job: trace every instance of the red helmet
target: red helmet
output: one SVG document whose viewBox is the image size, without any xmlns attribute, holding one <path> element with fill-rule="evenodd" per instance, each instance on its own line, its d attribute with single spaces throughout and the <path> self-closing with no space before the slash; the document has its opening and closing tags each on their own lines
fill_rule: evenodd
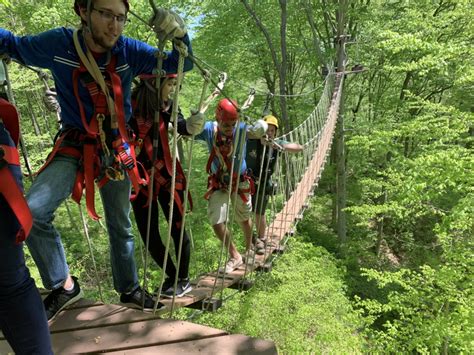
<svg viewBox="0 0 474 355">
<path fill-rule="evenodd" d="M 78 10 L 82 7 L 83 8 L 87 8 L 88 2 L 88 0 L 75 0 L 74 3 L 74 9 L 76 13 L 76 14 L 80 16 L 80 10 Z M 127 11 L 129 10 L 129 4 L 128 0 L 123 0 L 123 2 L 126 7 Z M 92 1 L 94 0 L 89 0 Z"/>
<path fill-rule="evenodd" d="M 227 99 L 224 99 L 220 100 L 216 108 L 216 119 L 219 121 L 236 121 L 238 118 L 238 105 L 236 101 Z"/>
<path fill-rule="evenodd" d="M 10 135 L 16 146 L 18 145 L 19 137 L 20 134 L 19 129 L 19 125 L 18 114 L 16 109 L 11 103 L 4 99 L 0 97 L 0 116 L 7 130 L 9 131 Z"/>
</svg>

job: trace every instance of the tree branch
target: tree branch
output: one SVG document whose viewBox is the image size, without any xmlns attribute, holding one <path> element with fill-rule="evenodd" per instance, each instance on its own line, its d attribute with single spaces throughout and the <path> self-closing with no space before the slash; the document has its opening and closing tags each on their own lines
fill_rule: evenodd
<svg viewBox="0 0 474 355">
<path fill-rule="evenodd" d="M 263 34 L 267 42 L 273 62 L 278 71 L 280 71 L 281 65 L 280 61 L 278 59 L 276 52 L 275 47 L 271 38 L 267 30 L 255 12 L 250 6 L 246 0 L 241 0 L 242 3 L 249 14 L 254 20 L 257 26 Z"/>
</svg>

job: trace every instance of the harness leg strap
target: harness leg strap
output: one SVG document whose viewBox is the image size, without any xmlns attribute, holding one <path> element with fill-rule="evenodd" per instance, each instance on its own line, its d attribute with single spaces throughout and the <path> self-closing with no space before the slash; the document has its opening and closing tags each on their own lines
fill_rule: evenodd
<svg viewBox="0 0 474 355">
<path fill-rule="evenodd" d="M 84 169 L 86 193 L 86 201 L 87 211 L 89 215 L 93 220 L 97 220 L 100 218 L 97 214 L 95 209 L 94 190 L 94 160 L 96 145 L 86 142 L 84 145 Z"/>
</svg>

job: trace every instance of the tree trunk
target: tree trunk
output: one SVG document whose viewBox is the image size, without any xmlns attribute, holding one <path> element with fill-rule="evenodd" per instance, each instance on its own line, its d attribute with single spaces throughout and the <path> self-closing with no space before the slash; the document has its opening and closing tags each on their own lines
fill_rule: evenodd
<svg viewBox="0 0 474 355">
<path fill-rule="evenodd" d="M 31 102 L 30 95 L 27 94 L 26 96 L 28 104 L 28 109 L 31 119 L 34 130 L 36 136 L 41 136 L 41 130 L 35 113 L 32 107 Z M 40 150 L 43 151 L 44 151 L 44 144 L 42 140 L 40 140 Z"/>
<path fill-rule="evenodd" d="M 337 225 L 337 232 L 341 247 L 341 254 L 345 255 L 345 250 L 347 238 L 347 231 L 345 210 L 346 204 L 346 180 L 345 161 L 344 122 L 344 101 L 343 88 L 341 94 L 339 112 L 336 130 L 336 146 L 337 168 Z M 339 0 L 339 9 L 337 10 L 336 17 L 338 21 L 337 39 L 338 47 L 338 62 L 337 73 L 344 73 L 346 60 L 344 44 L 345 42 L 345 17 L 347 6 L 347 0 Z M 345 85 L 343 81 L 341 85 Z"/>
<path fill-rule="evenodd" d="M 281 63 L 279 73 L 279 82 L 280 98 L 281 120 L 283 124 L 287 131 L 291 130 L 288 118 L 287 110 L 286 95 L 286 86 L 287 64 L 288 66 L 287 59 L 286 32 L 287 22 L 287 10 L 286 6 L 287 4 L 286 0 L 280 0 L 281 16 L 280 33 L 281 55 Z"/>
</svg>

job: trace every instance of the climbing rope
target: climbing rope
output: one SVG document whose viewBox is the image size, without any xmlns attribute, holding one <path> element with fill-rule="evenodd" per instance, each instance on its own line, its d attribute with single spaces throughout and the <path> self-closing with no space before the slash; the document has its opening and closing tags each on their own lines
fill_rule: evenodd
<svg viewBox="0 0 474 355">
<path fill-rule="evenodd" d="M 186 46 L 181 41 L 176 43 L 179 54 L 177 77 L 177 85 L 173 99 L 173 106 L 170 120 L 173 125 L 173 143 L 172 152 L 173 150 L 172 158 L 173 162 L 172 167 L 172 175 L 170 193 L 170 202 L 168 224 L 168 231 L 165 250 L 165 257 L 163 266 L 163 270 L 166 270 L 166 266 L 168 261 L 170 241 L 171 237 L 173 221 L 175 197 L 174 196 L 174 192 L 176 188 L 177 162 L 178 156 L 177 141 L 178 135 L 177 128 L 178 130 L 177 118 L 179 103 L 179 97 L 180 89 L 183 77 L 184 60 L 188 53 Z M 162 274 L 162 280 L 159 289 L 157 300 L 155 303 L 155 312 L 159 297 L 161 296 L 162 287 L 165 277 L 165 271 Z M 169 315 L 172 316 L 173 312 L 175 297 L 173 297 L 171 310 Z M 176 289 L 178 278 L 175 278 L 174 289 Z M 183 234 L 181 234 L 179 245 L 182 246 L 182 238 Z M 185 225 L 182 221 L 181 228 L 184 232 Z M 178 273 L 180 260 L 178 260 L 177 271 Z M 184 200 L 187 201 L 187 195 L 184 195 Z M 186 211 L 183 211 L 183 219 L 185 214 Z"/>
</svg>

